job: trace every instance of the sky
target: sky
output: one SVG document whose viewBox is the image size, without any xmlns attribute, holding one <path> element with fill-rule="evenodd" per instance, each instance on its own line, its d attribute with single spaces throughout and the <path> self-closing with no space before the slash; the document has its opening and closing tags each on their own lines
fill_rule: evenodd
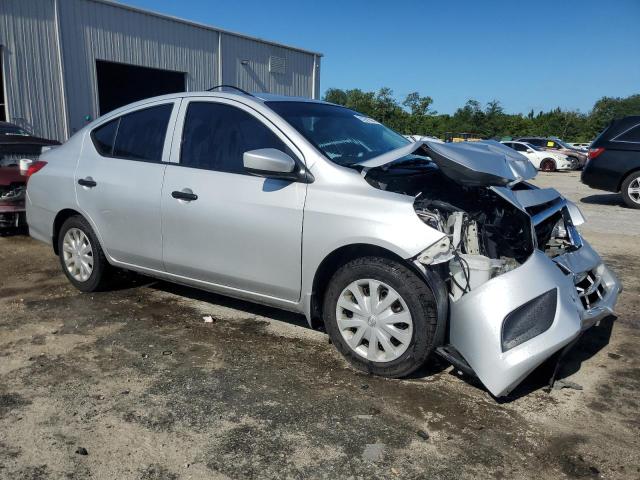
<svg viewBox="0 0 640 480">
<path fill-rule="evenodd" d="M 452 113 L 471 97 L 485 103 L 497 98 L 508 113 L 547 110 L 558 107 L 588 112 L 596 100 L 604 96 L 625 96 L 640 93 L 640 0 L 559 0 L 519 1 L 463 0 L 441 2 L 398 0 L 326 0 L 319 2 L 298 0 L 120 0 L 127 4 L 322 53 L 320 81 L 323 94 L 329 88 L 375 90 L 389 86 L 400 101 L 413 90 L 434 99 L 433 108 L 441 113 Z"/>
</svg>

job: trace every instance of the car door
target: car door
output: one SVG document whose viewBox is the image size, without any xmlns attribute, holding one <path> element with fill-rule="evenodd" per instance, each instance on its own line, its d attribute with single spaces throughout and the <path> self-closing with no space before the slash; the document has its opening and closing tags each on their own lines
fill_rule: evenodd
<svg viewBox="0 0 640 480">
<path fill-rule="evenodd" d="M 169 159 L 172 134 L 167 136 L 167 131 L 172 131 L 178 111 L 175 100 L 151 103 L 103 122 L 86 135 L 76 172 L 76 193 L 78 205 L 85 216 L 89 218 L 98 234 L 103 247 L 112 258 L 123 264 L 158 270 L 162 270 L 162 253 L 160 203 L 163 176 L 166 167 L 161 161 Z"/>
<path fill-rule="evenodd" d="M 528 158 L 530 162 L 535 166 L 533 167 L 539 168 L 540 162 L 539 152 L 537 152 L 524 143 L 520 142 L 513 143 L 517 151 Z"/>
<path fill-rule="evenodd" d="M 181 107 L 171 161 L 166 170 L 162 195 L 163 254 L 165 270 L 170 274 L 256 295 L 289 301 L 297 301 L 300 295 L 302 226 L 306 184 L 286 180 L 263 178 L 248 174 L 243 167 L 243 152 L 256 149 L 275 148 L 290 154 L 298 163 L 303 161 L 301 153 L 278 129 L 259 113 L 238 101 L 207 97 L 186 99 Z"/>
</svg>

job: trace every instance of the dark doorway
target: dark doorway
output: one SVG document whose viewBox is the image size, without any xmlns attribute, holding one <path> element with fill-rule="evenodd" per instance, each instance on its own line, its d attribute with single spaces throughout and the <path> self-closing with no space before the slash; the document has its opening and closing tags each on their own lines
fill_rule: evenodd
<svg viewBox="0 0 640 480">
<path fill-rule="evenodd" d="M 96 63 L 100 116 L 115 109 L 133 102 L 147 98 L 160 95 L 185 91 L 185 73 L 103 61 L 99 60 Z"/>
<path fill-rule="evenodd" d="M 0 121 L 6 121 L 6 103 L 4 95 L 5 90 L 4 87 L 4 82 L 3 49 L 0 45 Z"/>
</svg>

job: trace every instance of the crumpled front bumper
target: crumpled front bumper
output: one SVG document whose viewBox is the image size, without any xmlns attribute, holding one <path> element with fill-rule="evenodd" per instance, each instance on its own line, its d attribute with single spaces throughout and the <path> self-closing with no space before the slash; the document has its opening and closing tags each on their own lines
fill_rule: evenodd
<svg viewBox="0 0 640 480">
<path fill-rule="evenodd" d="M 612 313 L 622 287 L 615 275 L 602 261 L 598 255 L 585 240 L 579 249 L 551 259 L 537 249 L 521 267 L 494 278 L 450 304 L 450 343 L 464 358 L 490 392 L 497 397 L 506 395 L 540 364 L 574 339 L 582 332 Z M 507 316 L 529 302 L 555 289 L 557 295 L 554 319 L 545 331 L 514 347 L 503 351 L 503 323 Z"/>
</svg>

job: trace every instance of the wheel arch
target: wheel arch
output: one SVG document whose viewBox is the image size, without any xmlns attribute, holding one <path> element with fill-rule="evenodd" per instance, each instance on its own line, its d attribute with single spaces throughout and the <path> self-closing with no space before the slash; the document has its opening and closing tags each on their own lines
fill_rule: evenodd
<svg viewBox="0 0 640 480">
<path fill-rule="evenodd" d="M 621 192 L 622 188 L 622 184 L 623 184 L 627 177 L 635 173 L 640 172 L 640 166 L 631 169 L 623 174 L 620 179 L 618 183 L 617 190 L 619 192 Z"/>
<path fill-rule="evenodd" d="M 432 291 L 436 300 L 438 312 L 438 322 L 437 341 L 441 343 L 444 340 L 448 315 L 448 297 L 447 290 L 440 271 L 416 266 L 413 262 L 403 258 L 389 249 L 377 245 L 364 243 L 356 243 L 338 247 L 326 256 L 319 265 L 314 274 L 309 305 L 309 320 L 312 328 L 318 329 L 324 326 L 323 313 L 323 302 L 328 283 L 333 275 L 341 266 L 350 261 L 358 258 L 372 256 L 385 258 L 396 261 L 407 267 L 420 277 Z"/>
<path fill-rule="evenodd" d="M 73 216 L 84 216 L 76 210 L 70 208 L 66 208 L 59 211 L 54 219 L 52 233 L 52 244 L 54 252 L 57 256 L 59 254 L 58 243 L 58 237 L 62 226 L 67 219 Z"/>
</svg>

